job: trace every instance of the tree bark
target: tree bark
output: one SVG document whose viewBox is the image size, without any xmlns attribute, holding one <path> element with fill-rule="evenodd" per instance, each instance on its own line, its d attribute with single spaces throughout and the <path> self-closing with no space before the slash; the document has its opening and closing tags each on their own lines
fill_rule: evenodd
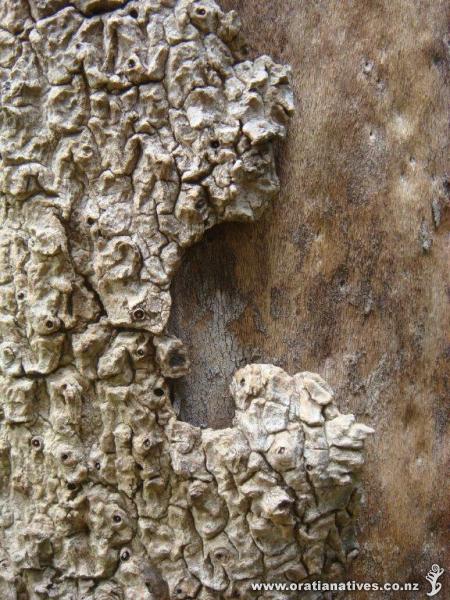
<svg viewBox="0 0 450 600">
<path fill-rule="evenodd" d="M 279 190 L 274 144 L 284 138 L 293 106 L 289 69 L 264 55 L 252 61 L 240 34 L 237 14 L 226 13 L 212 0 L 5 0 L 0 6 L 0 92 L 2 97 L 0 155 L 0 212 L 2 219 L 0 246 L 0 594 L 2 600 L 227 600 L 261 598 L 258 584 L 281 582 L 289 587 L 275 598 L 291 598 L 289 582 L 341 577 L 358 552 L 354 527 L 361 496 L 359 473 L 363 464 L 364 439 L 374 431 L 338 409 L 332 388 L 317 374 L 305 371 L 290 374 L 271 364 L 249 364 L 235 373 L 230 385 L 235 411 L 232 427 L 215 430 L 180 421 L 171 403 L 169 382 L 189 372 L 189 362 L 183 342 L 168 331 L 172 292 L 190 295 L 185 289 L 171 289 L 172 278 L 186 250 L 218 223 L 257 220 Z M 256 363 L 260 355 L 240 352 L 227 328 L 230 321 L 238 322 L 248 301 L 232 305 L 234 286 L 219 291 L 219 306 L 208 300 L 216 285 L 205 279 L 206 285 L 191 308 L 197 322 L 212 309 L 216 328 L 209 340 L 197 341 L 213 355 L 217 343 L 227 369 L 237 360 Z M 272 319 L 286 315 L 286 291 L 273 287 Z M 219 279 L 233 280 L 233 263 L 227 255 Z M 185 283 L 200 292 L 203 282 L 192 272 Z M 256 270 L 269 276 L 270 249 Z M 173 396 L 185 416 L 189 409 L 174 387 Z M 202 388 L 215 405 L 220 388 Z M 322 592 L 306 593 L 305 600 L 320 600 Z M 245 344 L 254 347 L 251 330 Z"/>
<path fill-rule="evenodd" d="M 447 564 L 445 533 L 448 525 L 448 488 L 444 483 L 448 455 L 449 339 L 449 266 L 448 87 L 449 38 L 446 27 L 448 12 L 445 1 L 404 2 L 400 0 L 360 2 L 277 0 L 223 0 L 223 7 L 239 11 L 252 56 L 265 53 L 292 65 L 297 111 L 279 155 L 282 194 L 257 224 L 227 224 L 213 230 L 187 255 L 173 285 L 175 303 L 171 328 L 188 343 L 192 372 L 174 386 L 173 394 L 184 421 L 221 428 L 231 423 L 233 409 L 227 383 L 236 368 L 250 361 L 274 363 L 292 373 L 301 370 L 318 371 L 337 391 L 339 404 L 376 429 L 377 434 L 370 443 L 364 477 L 367 501 L 360 520 L 362 553 L 350 576 L 361 581 L 417 581 L 428 591 L 424 578 L 433 563 Z M 402 598 L 402 594 L 385 592 L 383 598 Z M 422 598 L 417 592 L 403 597 Z"/>
</svg>

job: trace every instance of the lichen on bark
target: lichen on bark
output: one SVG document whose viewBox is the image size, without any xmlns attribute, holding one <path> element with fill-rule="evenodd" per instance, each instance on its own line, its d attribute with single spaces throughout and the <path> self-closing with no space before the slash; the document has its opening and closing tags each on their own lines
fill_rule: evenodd
<svg viewBox="0 0 450 600">
<path fill-rule="evenodd" d="M 292 377 L 272 365 L 251 365 L 239 370 L 230 386 L 237 411 L 232 429 L 206 430 L 178 421 L 168 394 L 168 379 L 184 376 L 190 366 L 183 344 L 166 330 L 171 307 L 170 284 L 184 251 L 218 222 L 256 219 L 279 190 L 272 143 L 283 136 L 293 105 L 288 68 L 274 63 L 267 55 L 248 61 L 235 12 L 224 14 L 213 0 L 72 0 L 6 0 L 1 7 L 0 61 L 2 122 L 0 193 L 2 201 L 0 367 L 1 413 L 0 436 L 0 592 L 5 600 L 55 598 L 67 600 L 131 600 L 253 597 L 250 582 L 337 575 L 357 553 L 352 524 L 360 494 L 357 472 L 362 463 L 363 440 L 372 431 L 336 409 L 330 387 L 317 375 L 302 372 Z"/>
</svg>

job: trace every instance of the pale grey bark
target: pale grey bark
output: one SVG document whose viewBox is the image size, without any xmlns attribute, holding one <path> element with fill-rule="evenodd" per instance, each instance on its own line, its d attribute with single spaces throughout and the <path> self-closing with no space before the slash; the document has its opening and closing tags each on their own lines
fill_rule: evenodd
<svg viewBox="0 0 450 600">
<path fill-rule="evenodd" d="M 190 372 L 185 345 L 170 331 L 171 282 L 185 251 L 216 224 L 237 220 L 254 222 L 280 189 L 273 150 L 284 137 L 293 106 L 289 69 L 264 55 L 249 61 L 236 13 L 224 13 L 213 0 L 7 0 L 0 6 L 1 144 L 0 184 L 2 219 L 1 250 L 0 375 L 0 595 L 3 600 L 131 600 L 257 598 L 251 582 L 300 581 L 320 577 L 341 577 L 359 550 L 353 531 L 361 494 L 359 472 L 363 462 L 364 439 L 374 430 L 339 412 L 330 386 L 319 376 L 303 370 L 292 376 L 271 364 L 250 364 L 231 376 L 218 372 L 231 388 L 235 414 L 232 427 L 222 430 L 204 429 L 178 419 L 170 401 L 169 382 Z M 219 344 L 227 366 L 237 359 L 232 337 L 225 334 L 231 314 L 238 316 L 243 306 L 215 312 L 217 331 L 202 353 Z M 192 310 L 194 324 L 209 306 L 202 299 Z M 283 314 L 283 297 L 275 292 L 274 316 Z M 204 394 L 217 407 L 216 389 Z M 183 286 L 196 284 L 190 276 Z M 174 294 L 190 295 L 177 287 Z"/>
</svg>

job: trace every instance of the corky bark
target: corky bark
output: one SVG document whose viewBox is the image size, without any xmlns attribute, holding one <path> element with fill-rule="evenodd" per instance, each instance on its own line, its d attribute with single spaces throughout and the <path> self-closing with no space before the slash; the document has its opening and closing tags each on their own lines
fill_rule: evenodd
<svg viewBox="0 0 450 600">
<path fill-rule="evenodd" d="M 0 292 L 0 597 L 4 600 L 227 600 L 261 598 L 251 583 L 341 577 L 358 552 L 353 523 L 360 504 L 364 440 L 373 430 L 338 410 L 331 387 L 318 375 L 305 371 L 290 375 L 271 364 L 250 364 L 237 371 L 230 383 L 236 411 L 232 427 L 221 430 L 206 429 L 178 420 L 169 398 L 169 381 L 190 371 L 183 342 L 168 332 L 171 296 L 171 282 L 186 250 L 218 223 L 257 220 L 279 191 L 274 144 L 284 138 L 293 107 L 289 69 L 264 55 L 251 62 L 240 35 L 237 13 L 224 13 L 213 0 L 6 0 L 0 6 L 0 91 L 2 100 L 0 154 Z M 209 346 L 223 342 L 222 355 L 235 357 L 232 338 L 214 335 Z M 230 320 L 225 305 L 216 314 L 218 331 Z M 193 316 L 201 316 L 208 305 L 205 297 Z M 312 591 L 304 600 L 319 600 L 323 595 Z M 279 600 L 293 596 L 286 592 L 269 596 Z"/>
<path fill-rule="evenodd" d="M 448 521 L 448 489 L 445 484 L 449 383 L 449 268 L 448 91 L 449 41 L 445 1 L 404 2 L 400 0 L 360 2 L 277 0 L 223 0 L 224 7 L 239 10 L 252 55 L 264 52 L 292 65 L 297 111 L 279 159 L 282 196 L 256 226 L 232 224 L 214 230 L 188 254 L 175 282 L 173 331 L 180 333 L 188 344 L 193 369 L 186 379 L 178 382 L 173 393 L 186 420 L 221 427 L 230 423 L 233 409 L 225 383 L 236 367 L 251 360 L 272 362 L 291 372 L 304 368 L 322 373 L 337 391 L 341 406 L 350 409 L 378 432 L 369 446 L 369 462 L 364 475 L 367 503 L 361 520 L 363 552 L 351 575 L 360 580 L 415 580 L 426 586 L 424 577 L 434 561 L 445 566 L 445 534 Z"/>
</svg>

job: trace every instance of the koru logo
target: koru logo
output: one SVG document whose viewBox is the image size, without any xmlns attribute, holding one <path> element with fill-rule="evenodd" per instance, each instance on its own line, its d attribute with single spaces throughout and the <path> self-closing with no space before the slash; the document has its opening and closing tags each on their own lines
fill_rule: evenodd
<svg viewBox="0 0 450 600">
<path fill-rule="evenodd" d="M 444 572 L 443 568 L 436 564 L 433 564 L 430 570 L 426 576 L 426 578 L 432 587 L 431 591 L 427 592 L 427 596 L 432 597 L 439 593 L 443 585 L 438 581 Z"/>
</svg>

